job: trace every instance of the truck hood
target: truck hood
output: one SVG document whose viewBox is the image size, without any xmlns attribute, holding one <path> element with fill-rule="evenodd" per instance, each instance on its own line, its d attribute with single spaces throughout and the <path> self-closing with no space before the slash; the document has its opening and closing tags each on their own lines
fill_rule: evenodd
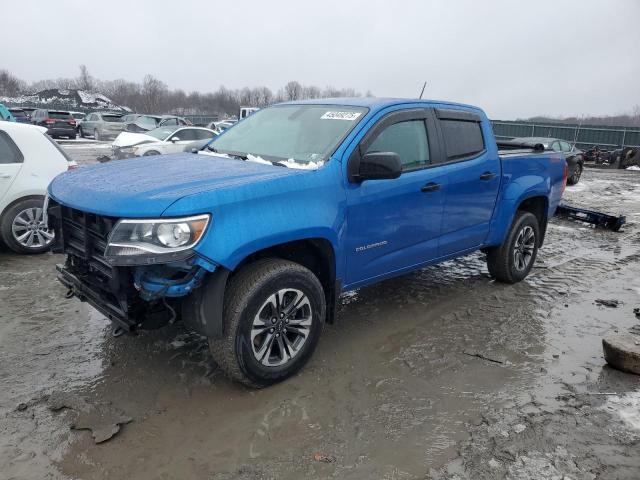
<svg viewBox="0 0 640 480">
<path fill-rule="evenodd" d="M 49 186 L 49 195 L 59 203 L 77 209 L 102 215 L 117 217 L 158 217 L 173 203 L 183 197 L 199 193 L 238 187 L 244 185 L 266 182 L 293 175 L 307 175 L 311 172 L 209 155 L 198 155 L 190 153 L 153 156 L 105 163 L 72 170 L 56 177 Z"/>
</svg>

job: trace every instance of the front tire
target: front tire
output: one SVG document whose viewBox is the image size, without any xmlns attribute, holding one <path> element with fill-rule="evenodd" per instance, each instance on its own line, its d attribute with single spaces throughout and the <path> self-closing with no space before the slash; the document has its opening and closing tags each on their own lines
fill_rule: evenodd
<svg viewBox="0 0 640 480">
<path fill-rule="evenodd" d="M 16 253 L 27 254 L 38 254 L 48 251 L 54 238 L 53 232 L 45 228 L 42 213 L 43 199 L 31 198 L 27 198 L 16 203 L 5 212 L 0 223 L 0 235 L 4 243 L 8 247 Z"/>
<path fill-rule="evenodd" d="M 143 156 L 149 156 L 160 155 L 160 152 L 153 150 L 151 150 L 144 153 Z"/>
<path fill-rule="evenodd" d="M 96 129 L 94 129 L 94 140 L 97 141 L 101 141 L 102 139 L 98 130 Z"/>
<path fill-rule="evenodd" d="M 263 259 L 245 267 L 231 279 L 225 293 L 224 308 L 225 325 L 222 338 L 209 340 L 212 356 L 221 368 L 231 379 L 255 388 L 261 388 L 284 380 L 293 375 L 305 365 L 315 350 L 324 325 L 326 310 L 323 288 L 315 275 L 305 267 L 289 261 L 278 259 Z"/>
<path fill-rule="evenodd" d="M 536 259 L 539 246 L 540 232 L 540 227 L 536 216 L 529 212 L 518 211 L 505 241 L 500 246 L 489 249 L 487 253 L 487 264 L 490 275 L 500 282 L 512 284 L 523 280 L 529 273 Z"/>
</svg>

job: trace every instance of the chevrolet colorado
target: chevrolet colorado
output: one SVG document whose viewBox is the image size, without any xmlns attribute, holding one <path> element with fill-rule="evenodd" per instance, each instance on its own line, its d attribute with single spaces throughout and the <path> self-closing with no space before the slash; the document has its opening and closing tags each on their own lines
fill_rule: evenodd
<svg viewBox="0 0 640 480">
<path fill-rule="evenodd" d="M 513 283 L 525 279 L 543 242 L 548 219 L 553 215 L 566 185 L 567 165 L 560 153 L 520 149 L 499 153 L 490 123 L 482 110 L 471 106 L 435 101 L 358 98 L 317 100 L 281 104 L 259 110 L 215 138 L 199 152 L 143 158 L 82 168 L 60 175 L 50 184 L 47 201 L 48 222 L 55 230 L 55 251 L 66 254 L 65 265 L 58 265 L 58 278 L 72 294 L 96 308 L 123 330 L 153 328 L 181 319 L 188 327 L 207 337 L 213 357 L 230 378 L 260 388 L 291 376 L 307 362 L 317 345 L 324 323 L 334 321 L 337 298 L 343 292 L 479 250 L 486 253 L 489 273 L 499 281 Z"/>
</svg>

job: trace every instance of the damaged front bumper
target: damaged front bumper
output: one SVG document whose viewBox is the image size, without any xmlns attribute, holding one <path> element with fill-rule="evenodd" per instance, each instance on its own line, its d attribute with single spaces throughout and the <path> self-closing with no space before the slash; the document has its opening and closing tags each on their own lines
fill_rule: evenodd
<svg viewBox="0 0 640 480">
<path fill-rule="evenodd" d="M 155 329 L 177 320 L 181 312 L 180 297 L 186 297 L 200 286 L 207 273 L 216 269 L 205 262 L 206 269 L 198 258 L 172 264 L 131 267 L 114 267 L 111 277 L 106 283 L 74 258 L 69 257 L 64 265 L 57 265 L 58 280 L 69 289 L 67 296 L 75 296 L 80 300 L 89 304 L 112 321 L 117 326 L 129 332 L 139 329 Z"/>
</svg>

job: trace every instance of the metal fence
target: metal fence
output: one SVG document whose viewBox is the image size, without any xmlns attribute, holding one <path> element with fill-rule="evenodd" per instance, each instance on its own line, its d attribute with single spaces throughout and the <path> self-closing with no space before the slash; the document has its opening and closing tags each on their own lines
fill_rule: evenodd
<svg viewBox="0 0 640 480">
<path fill-rule="evenodd" d="M 623 127 L 619 127 L 565 124 L 559 124 L 528 122 L 519 122 L 492 120 L 494 133 L 497 139 L 507 139 L 517 137 L 544 137 L 559 138 L 574 143 L 580 148 L 585 149 L 596 145 L 607 150 L 628 147 L 640 147 L 640 129 Z"/>
</svg>

